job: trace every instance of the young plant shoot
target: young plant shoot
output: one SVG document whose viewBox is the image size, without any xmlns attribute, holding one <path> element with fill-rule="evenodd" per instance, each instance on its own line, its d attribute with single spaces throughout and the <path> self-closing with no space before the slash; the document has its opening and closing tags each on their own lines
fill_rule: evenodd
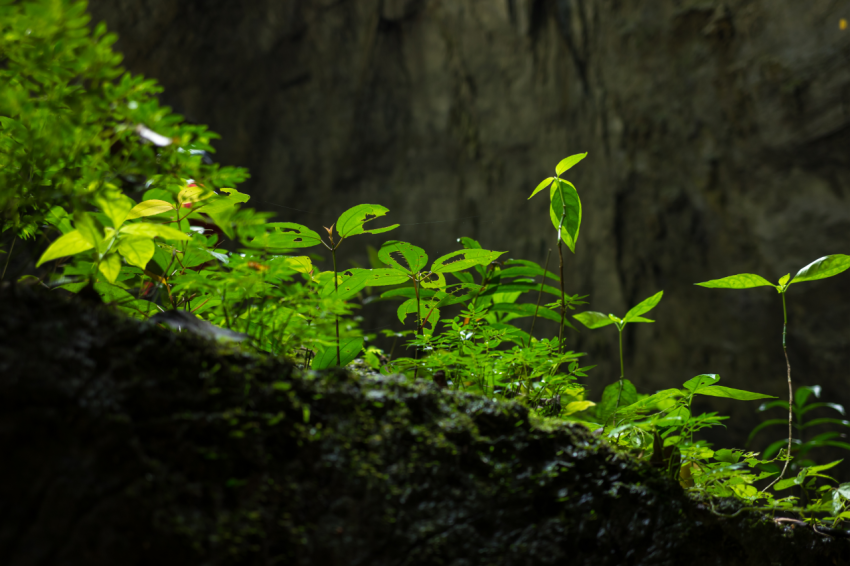
<svg viewBox="0 0 850 566">
<path fill-rule="evenodd" d="M 850 256 L 841 254 L 835 254 L 822 257 L 800 269 L 790 282 L 790 273 L 783 276 L 778 280 L 778 284 L 772 284 L 761 276 L 753 274 L 739 274 L 695 284 L 703 287 L 725 289 L 747 289 L 766 286 L 775 288 L 782 298 L 783 318 L 782 347 L 786 363 L 787 371 L 788 399 L 788 428 L 787 451 L 785 457 L 785 463 L 780 474 L 765 490 L 782 480 L 791 458 L 791 452 L 793 437 L 793 391 L 791 375 L 791 368 L 786 346 L 786 337 L 788 320 L 785 297 L 786 292 L 792 284 L 828 278 L 838 274 L 850 268 Z"/>
</svg>

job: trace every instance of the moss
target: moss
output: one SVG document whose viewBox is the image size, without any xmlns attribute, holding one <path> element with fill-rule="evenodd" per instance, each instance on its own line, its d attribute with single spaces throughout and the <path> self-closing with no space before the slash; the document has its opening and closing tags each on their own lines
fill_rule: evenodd
<svg viewBox="0 0 850 566">
<path fill-rule="evenodd" d="M 67 556 L 65 563 L 106 564 L 595 564 L 769 564 L 773 561 L 813 565 L 847 558 L 845 541 L 828 543 L 802 531 L 789 536 L 753 513 L 720 520 L 651 468 L 611 449 L 583 426 L 534 417 L 521 405 L 436 388 L 429 382 L 335 370 L 321 374 L 300 371 L 284 362 L 139 323 L 56 296 L 21 289 L 0 293 L 0 407 L 11 442 L 9 460 L 18 464 L 3 481 L 12 510 L 0 532 L 0 559 L 9 564 L 23 563 L 23 548 L 37 539 L 49 557 Z M 50 528 L 64 536 L 39 538 L 46 516 L 54 516 Z M 51 470 L 51 480 L 38 479 L 38 470 Z M 60 497 L 46 498 L 49 489 L 59 489 Z"/>
</svg>

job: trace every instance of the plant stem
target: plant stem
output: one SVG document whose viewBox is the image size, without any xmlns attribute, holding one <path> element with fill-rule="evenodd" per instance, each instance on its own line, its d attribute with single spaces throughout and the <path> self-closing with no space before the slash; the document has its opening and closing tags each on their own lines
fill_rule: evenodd
<svg viewBox="0 0 850 566">
<path fill-rule="evenodd" d="M 339 315 L 335 313 L 336 346 L 337 358 L 337 366 L 341 365 L 340 344 L 339 321 Z M 338 289 L 337 268 L 335 254 L 336 245 L 333 245 L 333 241 L 331 239 L 332 249 L 331 247 L 333 266 L 333 274 L 335 286 L 335 294 L 338 298 Z M 331 229 L 333 229 L 332 225 Z"/>
<path fill-rule="evenodd" d="M 793 393 L 791 375 L 791 369 L 786 346 L 787 320 L 787 312 L 784 292 L 782 292 L 783 322 L 782 347 L 786 362 L 787 372 L 787 380 L 789 393 L 788 406 L 788 442 L 786 458 L 783 468 L 779 476 L 765 488 L 761 491 L 765 491 L 782 479 L 788 467 L 791 458 L 791 454 L 793 430 Z"/>
<path fill-rule="evenodd" d="M 421 337 L 422 331 L 421 311 L 420 302 L 420 297 L 418 280 L 414 277 L 413 281 L 414 285 L 414 289 L 416 298 L 417 316 L 417 327 L 416 334 Z M 418 347 L 416 347 L 414 351 L 414 360 L 418 360 Z M 418 375 L 418 363 L 414 369 L 414 379 L 416 379 Z"/>
<path fill-rule="evenodd" d="M 563 227 L 567 212 L 566 205 L 563 194 L 563 189 L 560 182 L 560 178 L 558 176 L 558 188 L 562 205 L 562 214 L 557 231 L 560 266 L 559 265 L 560 273 L 561 305 L 561 318 L 559 332 L 559 353 L 563 352 L 563 339 L 565 320 L 565 309 L 566 311 L 565 298 L 564 265 L 562 246 L 563 241 L 562 232 Z"/>
<path fill-rule="evenodd" d="M 533 336 L 533 332 L 539 308 L 542 297 L 543 287 L 545 283 L 547 275 L 548 270 L 548 266 L 551 254 L 551 248 L 548 249 L 547 256 L 544 271 L 543 278 L 541 282 L 541 286 L 538 295 L 535 311 L 530 330 L 529 335 L 529 346 Z"/>
<path fill-rule="evenodd" d="M 615 407 L 614 415 L 616 415 L 616 411 L 618 410 L 624 385 L 624 369 L 623 352 L 622 329 L 618 328 L 619 346 L 620 363 L 621 373 L 619 380 L 619 388 L 617 400 Z"/>
<path fill-rule="evenodd" d="M 14 248 L 16 241 L 17 238 L 15 237 L 10 248 L 9 254 L 8 254 L 2 274 L 1 276 L 0 274 L 0 282 L 4 279 L 6 271 L 8 267 Z"/>
</svg>

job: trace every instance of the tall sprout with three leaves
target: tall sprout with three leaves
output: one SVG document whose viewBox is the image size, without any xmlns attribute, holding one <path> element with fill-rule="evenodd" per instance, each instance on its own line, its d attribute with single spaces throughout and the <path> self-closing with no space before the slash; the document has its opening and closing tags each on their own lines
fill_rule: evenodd
<svg viewBox="0 0 850 566">
<path fill-rule="evenodd" d="M 589 329 L 595 329 L 615 325 L 618 331 L 619 338 L 620 376 L 618 383 L 616 401 L 611 415 L 614 415 L 619 408 L 625 387 L 628 396 L 637 398 L 634 386 L 624 378 L 624 368 L 623 343 L 622 337 L 625 326 L 629 323 L 651 323 L 655 321 L 642 317 L 660 303 L 664 291 L 659 292 L 643 301 L 629 310 L 623 318 L 619 318 L 611 314 L 606 315 L 600 312 L 590 311 L 577 314 L 573 317 Z M 610 400 L 613 396 L 613 391 L 610 384 L 603 393 L 603 397 L 600 406 L 605 407 L 610 405 Z"/>
<path fill-rule="evenodd" d="M 850 256 L 842 254 L 833 254 L 821 258 L 800 269 L 792 280 L 789 273 L 783 276 L 778 280 L 778 284 L 772 284 L 761 276 L 753 274 L 739 274 L 695 284 L 709 288 L 736 289 L 746 289 L 765 286 L 775 288 L 782 298 L 783 318 L 782 346 L 787 368 L 787 377 L 789 405 L 788 418 L 788 439 L 785 463 L 780 474 L 765 490 L 769 488 L 782 479 L 787 469 L 791 456 L 791 451 L 793 439 L 793 392 L 791 376 L 791 368 L 786 346 L 787 316 L 785 293 L 792 284 L 823 279 L 836 275 L 850 268 Z"/>
<path fill-rule="evenodd" d="M 582 215 L 582 206 L 577 190 L 573 184 L 566 180 L 560 178 L 561 175 L 585 158 L 587 153 L 570 156 L 560 161 L 556 166 L 556 176 L 547 178 L 540 182 L 528 198 L 530 199 L 546 188 L 550 188 L 550 218 L 557 232 L 557 241 L 559 256 L 559 260 L 561 295 L 561 317 L 559 333 L 559 343 L 562 348 L 566 313 L 564 278 L 564 262 L 562 244 L 565 243 L 574 254 L 579 232 Z"/>
<path fill-rule="evenodd" d="M 345 239 L 359 234 L 377 234 L 393 230 L 398 224 L 382 228 L 368 229 L 364 228 L 364 224 L 386 214 L 389 210 L 381 205 L 361 204 L 344 211 L 335 223 L 325 229 L 328 235 L 328 242 L 325 242 L 319 234 L 300 224 L 284 222 L 266 224 L 266 228 L 271 228 L 272 232 L 267 232 L 252 241 L 252 245 L 268 248 L 290 249 L 311 247 L 322 244 L 332 253 L 333 273 L 331 281 L 326 283 L 321 293 L 326 296 L 333 293 L 341 300 L 349 298 L 365 287 L 369 278 L 359 272 L 369 270 L 349 270 L 346 276 L 340 277 L 337 267 L 336 251 Z M 335 316 L 336 337 L 336 357 L 337 365 L 341 365 L 339 322 L 339 315 Z M 335 227 L 338 238 L 333 237 Z M 341 282 L 343 289 L 339 291 Z"/>
</svg>

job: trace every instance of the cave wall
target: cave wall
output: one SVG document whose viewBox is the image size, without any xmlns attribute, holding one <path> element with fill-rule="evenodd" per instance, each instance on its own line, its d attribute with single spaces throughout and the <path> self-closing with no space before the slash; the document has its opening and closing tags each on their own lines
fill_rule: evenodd
<svg viewBox="0 0 850 566">
<path fill-rule="evenodd" d="M 194 0 L 90 0 L 90 13 L 118 34 L 128 69 L 156 78 L 165 86 L 164 102 L 222 134 L 217 160 L 250 168 L 253 178 L 246 186 L 256 207 L 279 212 L 279 219 L 326 226 L 349 205 L 369 201 L 389 206 L 391 221 L 403 223 L 393 236 L 421 245 L 434 254 L 455 249 L 458 236 L 478 237 L 484 246 L 542 262 L 553 240 L 544 197 L 526 202 L 532 188 L 565 155 L 588 151 L 590 156 L 568 175 L 582 193 L 585 215 L 577 254 L 567 260 L 569 292 L 589 293 L 591 309 L 617 313 L 662 288 L 666 296 L 654 313 L 657 323 L 626 330 L 627 374 L 643 392 L 679 383 L 700 372 L 720 373 L 727 385 L 783 396 L 786 385 L 780 341 L 782 316 L 780 300 L 770 288 L 735 292 L 695 288 L 692 283 L 740 272 L 759 273 L 773 280 L 829 253 L 850 253 L 850 169 L 848 108 L 850 33 L 839 30 L 840 4 L 830 0 L 744 0 L 736 2 L 577 0 Z M 850 308 L 844 294 L 850 274 L 793 288 L 789 293 L 789 349 L 797 384 L 823 384 L 827 396 L 846 402 Z M 600 366 L 588 380 L 596 393 L 618 374 L 614 331 L 583 331 L 572 344 Z M 705 407 L 736 413 L 741 431 L 753 425 L 752 405 L 716 402 Z"/>
</svg>

